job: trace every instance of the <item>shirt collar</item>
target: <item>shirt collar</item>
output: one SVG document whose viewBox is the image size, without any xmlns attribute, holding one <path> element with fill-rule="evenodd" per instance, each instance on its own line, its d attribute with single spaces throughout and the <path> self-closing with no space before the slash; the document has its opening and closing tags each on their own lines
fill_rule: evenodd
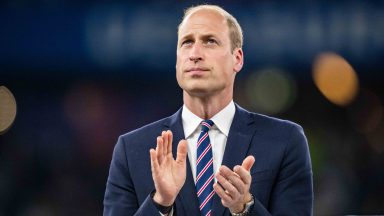
<svg viewBox="0 0 384 216">
<path fill-rule="evenodd" d="M 223 109 L 211 118 L 211 119 L 214 123 L 213 129 L 214 127 L 218 128 L 222 133 L 228 137 L 229 132 L 235 113 L 235 106 L 233 100 L 231 100 L 231 102 Z M 182 115 L 182 119 L 183 127 L 185 135 L 185 139 L 192 135 L 193 132 L 198 128 L 200 124 L 203 119 L 202 119 L 193 113 L 184 105 L 183 104 Z"/>
</svg>

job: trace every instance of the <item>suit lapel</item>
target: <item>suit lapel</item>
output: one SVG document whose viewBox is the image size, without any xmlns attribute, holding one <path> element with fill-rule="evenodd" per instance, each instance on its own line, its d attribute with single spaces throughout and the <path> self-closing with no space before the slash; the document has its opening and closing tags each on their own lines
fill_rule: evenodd
<svg viewBox="0 0 384 216">
<path fill-rule="evenodd" d="M 188 215 L 199 215 L 200 213 L 198 206 L 198 201 L 197 196 L 192 196 L 193 194 L 197 194 L 189 160 L 188 155 L 186 161 L 187 159 L 186 181 L 179 194 L 176 200 L 176 204 L 180 202 L 184 210 L 184 214 L 180 212 L 177 214 Z M 182 109 L 181 109 L 173 115 L 169 123 L 164 126 L 168 127 L 173 133 L 173 143 L 172 150 L 175 158 L 177 154 L 177 146 L 180 140 L 185 138 L 182 122 L 181 115 Z"/>
<path fill-rule="evenodd" d="M 236 105 L 236 110 L 235 114 L 230 130 L 227 141 L 223 158 L 222 164 L 232 169 L 236 165 L 241 165 L 247 154 L 256 127 L 250 127 L 254 122 L 247 111 Z M 229 211 L 224 208 L 218 195 L 215 194 L 213 201 L 213 215 L 223 215 L 224 211 Z"/>
</svg>

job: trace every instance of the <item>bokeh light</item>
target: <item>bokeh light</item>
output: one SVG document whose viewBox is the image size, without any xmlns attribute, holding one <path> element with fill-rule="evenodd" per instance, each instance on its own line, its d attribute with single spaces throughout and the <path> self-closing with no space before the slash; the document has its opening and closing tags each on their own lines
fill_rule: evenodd
<svg viewBox="0 0 384 216">
<path fill-rule="evenodd" d="M 359 86 L 358 78 L 355 72 L 349 63 L 342 57 L 336 54 L 332 53 L 321 53 L 315 60 L 313 67 L 313 78 L 315 83 L 317 87 L 324 96 L 330 101 L 335 104 L 340 106 L 344 106 L 350 104 L 353 100 L 358 92 Z"/>
<path fill-rule="evenodd" d="M 0 134 L 5 133 L 13 123 L 15 119 L 16 115 L 16 102 L 14 97 L 12 93 L 9 89 L 4 86 L 0 86 Z"/>
<path fill-rule="evenodd" d="M 259 112 L 267 114 L 278 114 L 283 112 L 287 110 L 294 102 L 296 98 L 296 94 L 297 90 L 296 83 L 292 77 L 286 72 L 282 70 L 278 69 L 267 69 L 254 73 L 250 74 L 246 82 L 246 93 L 248 101 L 254 109 Z"/>
</svg>

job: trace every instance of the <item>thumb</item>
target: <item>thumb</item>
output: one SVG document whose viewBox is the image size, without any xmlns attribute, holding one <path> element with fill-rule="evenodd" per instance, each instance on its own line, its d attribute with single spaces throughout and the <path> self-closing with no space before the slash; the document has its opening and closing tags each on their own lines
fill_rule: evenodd
<svg viewBox="0 0 384 216">
<path fill-rule="evenodd" d="M 179 163 L 185 163 L 187 154 L 187 141 L 185 140 L 180 140 L 180 141 L 177 148 L 177 153 L 176 162 Z"/>
<path fill-rule="evenodd" d="M 251 155 L 247 157 L 243 160 L 242 165 L 242 167 L 246 169 L 247 171 L 251 171 L 250 170 L 252 167 L 255 161 L 255 158 Z"/>
</svg>

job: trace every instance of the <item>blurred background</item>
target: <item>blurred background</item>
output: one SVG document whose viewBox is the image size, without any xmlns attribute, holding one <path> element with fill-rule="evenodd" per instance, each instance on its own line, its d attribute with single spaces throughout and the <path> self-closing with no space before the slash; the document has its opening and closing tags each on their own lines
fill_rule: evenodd
<svg viewBox="0 0 384 216">
<path fill-rule="evenodd" d="M 11 128 L 0 135 L 0 216 L 102 215 L 102 202 L 112 151 L 118 136 L 143 125 L 172 114 L 182 106 L 182 93 L 175 80 L 176 29 L 185 8 L 200 3 L 196 1 L 103 1 L 43 0 L 39 1 L 3 0 L 0 4 L 0 86 L 7 86 L 17 101 L 17 116 Z M 237 18 L 244 31 L 245 66 L 237 77 L 234 101 L 249 110 L 293 121 L 302 125 L 308 138 L 313 164 L 315 198 L 314 215 L 384 214 L 384 121 L 383 112 L 384 86 L 384 2 L 372 0 L 329 1 L 325 0 L 299 1 L 262 0 L 258 1 L 227 1 L 207 1 L 220 4 Z"/>
</svg>

